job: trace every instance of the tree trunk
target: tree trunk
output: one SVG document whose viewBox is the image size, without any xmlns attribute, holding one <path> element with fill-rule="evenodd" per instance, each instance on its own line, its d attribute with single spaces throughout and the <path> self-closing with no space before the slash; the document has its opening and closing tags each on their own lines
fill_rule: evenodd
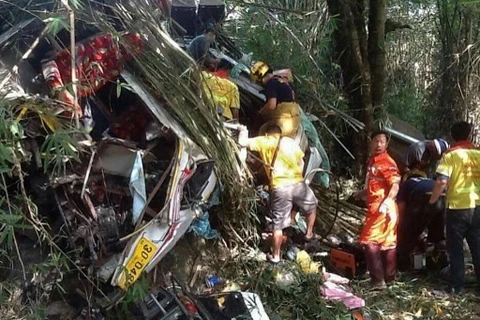
<svg viewBox="0 0 480 320">
<path fill-rule="evenodd" d="M 370 0 L 370 5 L 368 29 L 369 29 L 368 48 L 368 56 L 371 72 L 371 88 L 372 102 L 374 113 L 377 117 L 381 117 L 383 109 L 383 103 L 385 79 L 385 67 L 386 63 L 385 40 L 386 7 L 386 0 Z"/>
<path fill-rule="evenodd" d="M 445 127 L 448 128 L 452 122 L 459 118 L 460 116 L 457 111 L 459 109 L 455 107 L 457 103 L 457 92 L 455 68 L 453 68 L 455 61 L 454 57 L 455 53 L 454 38 L 455 37 L 451 19 L 454 19 L 458 8 L 456 3 L 452 9 L 446 1 L 437 0 L 437 5 L 439 9 L 439 35 L 441 42 L 441 54 L 440 63 L 441 81 L 438 105 L 438 110 L 439 120 L 437 129 L 440 133 Z M 453 17 L 451 17 L 451 13 L 453 13 Z"/>
<path fill-rule="evenodd" d="M 354 175 L 361 175 L 363 166 L 366 162 L 368 155 L 368 136 L 374 128 L 375 115 L 380 112 L 374 112 L 374 108 L 382 111 L 385 76 L 385 49 L 384 49 L 386 10 L 385 0 L 371 0 L 369 10 L 370 14 L 368 38 L 366 29 L 365 16 L 365 1 L 327 0 L 330 15 L 336 20 L 337 26 L 333 33 L 335 53 L 341 67 L 344 89 L 352 114 L 364 123 L 365 129 L 360 133 L 352 132 L 347 138 L 346 144 L 350 147 L 356 158 L 354 166 Z"/>
<path fill-rule="evenodd" d="M 470 114 L 476 106 L 475 89 L 472 84 L 472 76 L 475 71 L 472 67 L 472 60 L 471 51 L 474 45 L 478 40 L 478 34 L 475 27 L 478 22 L 478 14 L 470 8 L 462 5 L 458 0 L 450 2 L 437 0 L 438 16 L 438 35 L 441 42 L 441 56 L 439 60 L 440 64 L 441 82 L 439 87 L 438 102 L 435 109 L 439 121 L 436 122 L 435 132 L 440 135 L 446 135 L 445 129 L 450 127 L 453 122 L 460 120 L 468 120 Z M 473 82 L 477 82 L 476 78 Z"/>
</svg>

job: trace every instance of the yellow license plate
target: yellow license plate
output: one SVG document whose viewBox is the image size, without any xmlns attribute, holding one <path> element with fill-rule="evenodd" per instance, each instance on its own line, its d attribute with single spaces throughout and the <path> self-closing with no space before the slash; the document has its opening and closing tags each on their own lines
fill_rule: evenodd
<svg viewBox="0 0 480 320">
<path fill-rule="evenodd" d="M 156 246 L 150 241 L 142 236 L 136 247 L 133 255 L 127 264 L 121 278 L 119 282 L 119 286 L 123 289 L 125 289 L 136 281 L 147 265 L 153 257 L 156 251 Z"/>
</svg>

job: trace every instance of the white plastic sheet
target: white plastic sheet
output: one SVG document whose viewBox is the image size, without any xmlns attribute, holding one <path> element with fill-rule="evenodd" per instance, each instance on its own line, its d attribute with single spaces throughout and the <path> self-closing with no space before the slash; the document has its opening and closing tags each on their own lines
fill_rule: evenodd
<svg viewBox="0 0 480 320">
<path fill-rule="evenodd" d="M 241 294 L 250 313 L 250 315 L 253 320 L 269 320 L 269 318 L 264 309 L 263 304 L 260 298 L 257 294 L 249 292 L 242 292 Z"/>
<path fill-rule="evenodd" d="M 137 151 L 135 161 L 131 173 L 129 186 L 131 194 L 133 198 L 132 218 L 133 224 L 136 224 L 141 212 L 146 204 L 146 192 L 144 171 L 143 166 L 142 155 L 141 151 Z"/>
</svg>

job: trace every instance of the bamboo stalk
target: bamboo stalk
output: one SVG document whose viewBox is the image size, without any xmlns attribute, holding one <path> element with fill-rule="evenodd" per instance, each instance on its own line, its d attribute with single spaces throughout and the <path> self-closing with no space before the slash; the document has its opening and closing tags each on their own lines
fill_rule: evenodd
<svg viewBox="0 0 480 320">
<path fill-rule="evenodd" d="M 62 0 L 62 3 L 66 8 L 69 14 L 70 26 L 70 42 L 71 58 L 71 68 L 72 88 L 74 100 L 73 111 L 74 116 L 75 120 L 75 125 L 77 130 L 80 129 L 80 125 L 78 112 L 76 110 L 76 105 L 78 102 L 77 81 L 76 70 L 76 66 L 75 43 L 75 16 L 73 10 L 68 3 L 68 0 Z"/>
</svg>

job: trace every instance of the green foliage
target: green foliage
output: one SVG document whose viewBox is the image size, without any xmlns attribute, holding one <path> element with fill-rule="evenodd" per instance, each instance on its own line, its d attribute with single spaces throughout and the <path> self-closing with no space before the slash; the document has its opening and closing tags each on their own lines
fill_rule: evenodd
<svg viewBox="0 0 480 320">
<path fill-rule="evenodd" d="M 244 285 L 243 289 L 255 292 L 259 295 L 271 319 L 299 319 L 352 319 L 351 313 L 340 303 L 328 302 L 322 297 L 320 287 L 322 283 L 322 274 L 303 274 L 294 263 L 286 262 L 282 267 L 267 265 L 261 262 L 239 258 L 226 265 L 222 265 L 222 277 Z M 462 296 L 434 296 L 434 289 L 440 295 L 442 285 L 437 274 L 419 277 L 413 274 L 403 273 L 398 275 L 396 283 L 383 291 L 370 291 L 369 280 L 351 280 L 352 293 L 365 300 L 366 306 L 362 309 L 362 313 L 370 315 L 369 319 L 389 320 L 394 319 L 478 319 L 478 298 L 474 297 L 473 289 Z M 290 272 L 293 276 L 294 283 L 290 285 L 283 285 L 275 280 L 278 274 L 284 274 Z M 472 281 L 474 275 L 470 274 Z"/>
<path fill-rule="evenodd" d="M 68 24 L 68 17 L 64 16 L 60 16 L 56 17 L 51 17 L 43 21 L 48 23 L 48 28 L 47 33 L 53 36 L 55 36 L 63 29 L 69 30 L 70 26 Z"/>
<path fill-rule="evenodd" d="M 66 166 L 71 161 L 79 161 L 79 151 L 73 138 L 75 132 L 69 131 L 57 130 L 47 136 L 41 148 L 44 153 L 44 171 L 46 172 L 52 170 L 54 174 L 60 175 L 66 173 Z"/>
<path fill-rule="evenodd" d="M 47 320 L 48 318 L 47 310 L 46 308 L 38 307 L 34 309 L 36 310 L 31 310 L 31 312 L 29 316 L 28 315 L 28 320 Z"/>
<path fill-rule="evenodd" d="M 24 131 L 22 125 L 14 119 L 12 108 L 6 105 L 2 105 L 0 108 L 0 173 L 5 173 L 10 174 L 14 161 L 15 156 L 21 158 L 21 147 L 20 142 L 24 137 Z"/>
<path fill-rule="evenodd" d="M 239 18 L 226 23 L 227 33 L 233 37 L 244 52 L 252 52 L 254 61 L 265 61 L 275 69 L 289 68 L 293 71 L 294 81 L 293 86 L 297 95 L 297 100 L 305 112 L 315 114 L 319 119 L 315 124 L 322 143 L 326 148 L 333 163 L 340 159 L 349 157 L 342 142 L 339 137 L 353 126 L 357 131 L 362 124 L 352 117 L 347 108 L 347 101 L 343 98 L 340 66 L 332 60 L 331 55 L 332 45 L 331 34 L 336 25 L 335 19 L 329 19 L 325 1 L 260 1 L 250 4 L 246 4 L 242 7 L 236 7 Z M 331 155 L 337 146 L 339 153 Z M 289 11 L 281 10 L 287 7 Z"/>
<path fill-rule="evenodd" d="M 43 147 L 44 165 L 49 171 L 66 172 L 66 162 L 79 159 L 79 154 L 74 135 L 76 131 L 70 130 L 69 120 L 54 115 L 51 111 L 56 107 L 52 101 L 33 98 L 22 99 L 15 100 L 2 100 L 0 108 L 0 195 L 0 249 L 2 258 L 7 256 L 12 265 L 17 260 L 22 268 L 22 272 L 26 281 L 29 272 L 37 272 L 37 277 L 40 295 L 36 297 L 34 302 L 29 300 L 27 308 L 22 308 L 28 319 L 46 319 L 46 313 L 38 304 L 53 289 L 60 293 L 64 292 L 61 281 L 66 273 L 70 271 L 70 258 L 58 248 L 38 214 L 36 205 L 28 196 L 24 181 L 24 175 L 23 171 L 32 159 L 29 154 L 26 141 L 30 139 L 36 139 L 39 143 L 44 139 Z M 18 238 L 19 233 L 36 234 L 42 245 L 50 244 L 51 253 L 47 261 L 37 265 L 24 265 L 23 259 L 27 260 L 19 250 Z M 9 299 L 15 293 L 3 290 L 0 293 L 0 299 Z M 16 279 L 9 279 L 13 285 Z M 52 128 L 58 128 L 54 133 Z"/>
<path fill-rule="evenodd" d="M 398 278 L 395 284 L 379 294 L 368 289 L 367 283 L 354 283 L 353 287 L 355 293 L 366 300 L 366 306 L 364 309 L 371 315 L 372 319 L 379 319 L 383 320 L 392 319 L 423 319 L 427 320 L 442 319 L 454 319 L 463 320 L 478 319 L 478 302 L 472 293 L 469 292 L 462 296 L 454 296 L 448 295 L 435 297 L 433 293 L 437 289 L 437 294 L 441 294 L 439 279 L 438 275 L 432 274 L 428 276 L 417 277 L 414 275 L 406 273 L 402 273 Z"/>
<path fill-rule="evenodd" d="M 72 129 L 72 125 L 55 116 L 50 112 L 47 104 L 40 103 L 36 105 L 32 103 L 12 102 L 4 101 L 0 109 L 0 173 L 4 173 L 11 174 L 14 166 L 18 163 L 29 160 L 22 146 L 22 140 L 25 139 L 25 129 L 22 123 L 24 116 L 28 115 L 29 119 L 41 123 L 44 127 L 44 132 L 35 132 L 36 135 L 46 134 L 41 148 L 43 153 L 45 172 L 50 171 L 56 174 L 65 174 L 67 165 L 71 161 L 79 161 L 79 157 L 80 151 L 75 137 L 78 132 Z M 57 129 L 52 132 L 53 127 Z"/>
<path fill-rule="evenodd" d="M 304 110 L 323 113 L 331 106 L 338 106 L 338 93 L 330 83 L 330 78 L 336 71 L 330 61 L 328 54 L 330 43 L 329 37 L 333 24 L 319 11 L 311 11 L 303 13 L 278 13 L 274 11 L 253 6 L 239 9 L 240 19 L 232 21 L 226 26 L 230 35 L 237 39 L 237 44 L 241 46 L 245 51 L 254 53 L 254 60 L 267 62 L 276 69 L 288 68 L 292 69 L 295 78 L 294 85 L 300 102 Z M 266 6 L 278 7 L 272 3 L 264 2 Z M 317 10 L 323 6 L 319 2 Z"/>
<path fill-rule="evenodd" d="M 61 276 L 66 272 L 70 271 L 70 264 L 67 256 L 72 255 L 70 256 L 75 256 L 77 252 L 75 251 L 64 253 L 56 251 L 52 251 L 49 256 L 49 258 L 41 263 L 33 265 L 33 270 L 37 272 L 43 273 L 47 273 L 54 270 Z"/>
<path fill-rule="evenodd" d="M 330 303 L 321 298 L 321 292 L 322 278 L 321 274 L 307 274 L 301 271 L 295 263 L 287 262 L 281 266 L 274 266 L 256 261 L 240 259 L 232 262 L 222 269 L 226 274 L 220 275 L 237 283 L 249 285 L 243 290 L 255 292 L 259 295 L 271 319 L 326 319 L 351 320 L 351 315 L 342 304 Z M 285 274 L 290 274 L 293 280 L 292 284 L 283 284 L 282 280 L 276 280 L 285 276 Z"/>
<path fill-rule="evenodd" d="M 0 305 L 4 305 L 8 300 L 11 294 L 10 289 L 6 283 L 2 283 L 0 286 Z M 5 252 L 2 252 L 2 256 L 4 253 Z"/>
<path fill-rule="evenodd" d="M 121 83 L 120 79 L 117 79 L 116 82 L 116 95 L 118 99 L 121 95 L 123 89 L 130 90 L 128 91 L 134 92 L 134 91 L 128 83 L 122 82 Z"/>
<path fill-rule="evenodd" d="M 328 305 L 327 302 L 319 297 L 320 287 L 322 282 L 320 274 L 312 275 L 304 274 L 293 270 L 297 283 L 284 287 L 276 284 L 272 271 L 266 271 L 263 277 L 260 278 L 258 287 L 268 307 L 272 308 L 271 312 L 280 316 L 285 319 L 342 319 L 344 320 L 351 319 L 351 316 L 343 306 L 339 304 L 333 305 Z"/>
<path fill-rule="evenodd" d="M 8 169 L 13 162 L 12 153 L 11 154 L 11 149 L 4 144 L 5 143 L 0 142 L 0 173 L 8 173 L 9 171 Z"/>
<path fill-rule="evenodd" d="M 387 34 L 386 43 L 387 54 L 384 105 L 387 112 L 405 121 L 423 133 L 428 134 L 425 121 L 431 119 L 424 114 L 428 103 L 428 88 L 431 84 L 432 70 L 432 65 L 435 61 L 437 40 L 435 34 L 434 16 L 432 14 L 435 4 L 433 0 L 423 1 L 390 1 L 387 17 L 396 23 L 405 24 L 413 29 L 399 29 Z"/>
<path fill-rule="evenodd" d="M 84 5 L 82 0 L 69 0 L 69 5 L 73 8 L 77 10 L 83 9 L 86 6 Z"/>
<path fill-rule="evenodd" d="M 5 246 L 8 250 L 12 250 L 14 243 L 15 231 L 18 230 L 32 229 L 32 226 L 23 222 L 24 217 L 18 210 L 14 214 L 8 213 L 1 209 L 4 204 L 5 200 L 0 201 L 0 245 Z"/>
<path fill-rule="evenodd" d="M 391 85 L 385 93 L 385 99 L 384 104 L 388 113 L 397 117 L 407 122 L 422 132 L 425 132 L 425 119 L 426 121 L 424 102 L 425 97 L 421 93 L 416 87 L 414 83 L 407 83 L 403 85 L 401 84 Z"/>
<path fill-rule="evenodd" d="M 50 171 L 56 174 L 65 174 L 67 165 L 71 161 L 79 161 L 79 157 L 80 151 L 75 137 L 78 132 L 73 129 L 70 123 L 52 114 L 49 105 L 41 102 L 37 104 L 29 102 L 23 103 L 22 101 L 12 102 L 5 101 L 0 108 L 0 173 L 4 173 L 11 174 L 14 166 L 30 159 L 23 148 L 22 142 L 25 138 L 25 129 L 23 126 L 23 120 L 27 114 L 28 120 L 36 121 L 42 125 L 44 130 L 33 133 L 36 135 L 44 136 L 44 141 L 41 148 L 43 153 L 44 165 L 45 172 Z"/>
<path fill-rule="evenodd" d="M 149 283 L 144 273 L 143 272 L 139 279 L 128 288 L 125 297 L 122 301 L 122 308 L 123 312 L 128 313 L 132 306 L 138 303 L 146 297 L 149 291 L 150 287 Z"/>
</svg>

